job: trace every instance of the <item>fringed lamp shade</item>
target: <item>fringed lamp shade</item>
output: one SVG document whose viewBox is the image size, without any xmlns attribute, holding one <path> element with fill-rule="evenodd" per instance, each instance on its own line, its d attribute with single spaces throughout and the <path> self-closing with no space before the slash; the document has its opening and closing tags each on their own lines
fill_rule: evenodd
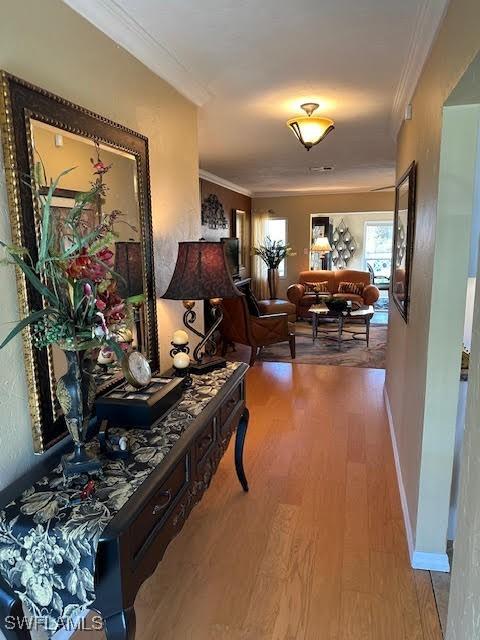
<svg viewBox="0 0 480 640">
<path fill-rule="evenodd" d="M 167 290 L 162 297 L 166 299 L 181 300 L 202 300 L 218 298 L 232 298 L 241 295 L 240 291 L 236 288 L 226 262 L 223 243 L 215 242 L 199 241 L 195 242 L 180 242 L 175 270 Z"/>
</svg>

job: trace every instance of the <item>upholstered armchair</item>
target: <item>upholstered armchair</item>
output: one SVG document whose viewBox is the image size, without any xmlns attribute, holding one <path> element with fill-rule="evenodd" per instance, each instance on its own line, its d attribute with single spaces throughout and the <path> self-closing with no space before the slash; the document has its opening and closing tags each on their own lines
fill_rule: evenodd
<svg viewBox="0 0 480 640">
<path fill-rule="evenodd" d="M 250 365 L 254 364 L 259 349 L 265 346 L 281 342 L 289 342 L 291 357 L 295 359 L 295 325 L 289 322 L 287 313 L 272 313 L 264 315 L 252 315 L 248 308 L 246 295 L 240 297 L 223 300 L 222 305 L 224 316 L 220 329 L 222 337 L 222 354 L 225 355 L 229 344 L 237 343 L 249 346 L 251 350 Z"/>
</svg>

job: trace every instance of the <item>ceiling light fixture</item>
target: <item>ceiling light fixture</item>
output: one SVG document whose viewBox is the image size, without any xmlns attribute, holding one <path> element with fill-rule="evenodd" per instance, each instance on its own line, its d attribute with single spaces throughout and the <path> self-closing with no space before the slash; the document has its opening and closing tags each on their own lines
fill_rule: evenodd
<svg viewBox="0 0 480 640">
<path fill-rule="evenodd" d="M 311 116 L 320 105 L 316 103 L 304 103 L 300 107 L 306 112 L 307 116 L 300 116 L 289 119 L 286 124 L 292 130 L 299 141 L 308 151 L 315 145 L 322 141 L 334 128 L 334 121 L 325 117 Z"/>
</svg>

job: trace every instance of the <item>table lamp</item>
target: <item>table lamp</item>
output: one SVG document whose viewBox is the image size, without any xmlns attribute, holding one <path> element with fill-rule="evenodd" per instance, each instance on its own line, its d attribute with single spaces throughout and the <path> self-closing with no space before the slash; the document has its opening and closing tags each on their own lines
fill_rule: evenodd
<svg viewBox="0 0 480 640">
<path fill-rule="evenodd" d="M 221 303 L 223 298 L 231 298 L 241 296 L 241 292 L 236 288 L 226 263 L 224 244 L 220 242 L 195 241 L 179 243 L 177 260 L 172 278 L 167 290 L 161 298 L 173 300 L 182 300 L 185 310 L 183 321 L 185 327 L 202 339 L 193 351 L 193 362 L 190 368 L 193 373 L 205 373 L 214 369 L 224 367 L 226 363 L 225 359 L 215 355 L 217 347 L 213 334 L 223 320 L 223 313 Z M 204 335 L 193 326 L 196 319 L 194 308 L 196 300 L 208 300 L 212 308 L 213 323 Z"/>
<path fill-rule="evenodd" d="M 312 244 L 311 248 L 311 252 L 315 254 L 315 252 L 319 254 L 322 265 L 322 267 L 326 254 L 332 251 L 332 248 L 329 242 L 328 237 L 324 236 L 316 238 Z"/>
<path fill-rule="evenodd" d="M 325 236 L 316 238 L 312 245 L 311 250 L 312 252 L 316 252 L 320 253 L 323 257 L 328 252 L 332 251 L 332 248 L 327 237 Z"/>
</svg>

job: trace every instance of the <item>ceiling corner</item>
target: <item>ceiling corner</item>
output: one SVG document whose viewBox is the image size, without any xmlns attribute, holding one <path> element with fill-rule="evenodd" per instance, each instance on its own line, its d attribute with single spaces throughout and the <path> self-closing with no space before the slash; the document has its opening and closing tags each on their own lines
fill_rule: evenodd
<svg viewBox="0 0 480 640">
<path fill-rule="evenodd" d="M 170 52 L 129 15 L 124 9 L 113 0 L 97 0 L 93 2 L 82 0 L 62 0 L 66 4 L 114 41 L 120 45 L 157 75 L 171 85 L 185 97 L 198 106 L 205 104 L 211 97 L 210 92 L 195 79 L 192 73 L 177 60 L 174 55 Z"/>
<path fill-rule="evenodd" d="M 229 181 L 218 176 L 205 170 L 199 169 L 199 177 L 207 181 L 217 185 L 228 189 L 249 197 L 253 197 L 253 193 L 248 189 Z"/>
<path fill-rule="evenodd" d="M 392 109 L 391 122 L 393 136 L 396 137 L 404 118 L 405 108 L 411 101 L 423 68 L 441 24 L 447 8 L 449 0 L 423 0 L 418 12 L 415 29 L 412 36 L 405 64 L 396 90 Z"/>
</svg>

